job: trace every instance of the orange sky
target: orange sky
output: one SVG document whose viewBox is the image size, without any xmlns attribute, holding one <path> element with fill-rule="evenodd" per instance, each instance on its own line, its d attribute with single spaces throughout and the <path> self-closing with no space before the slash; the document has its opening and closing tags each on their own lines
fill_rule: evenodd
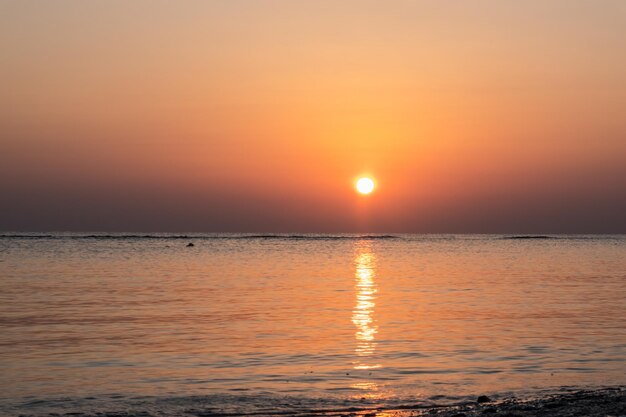
<svg viewBox="0 0 626 417">
<path fill-rule="evenodd" d="M 0 230 L 239 231 L 518 232 L 626 232 L 626 40 L 626 3 L 622 1 L 340 1 L 234 1 L 159 2 L 0 1 Z M 375 177 L 380 187 L 370 197 L 357 196 L 352 189 L 355 177 L 366 172 Z"/>
</svg>

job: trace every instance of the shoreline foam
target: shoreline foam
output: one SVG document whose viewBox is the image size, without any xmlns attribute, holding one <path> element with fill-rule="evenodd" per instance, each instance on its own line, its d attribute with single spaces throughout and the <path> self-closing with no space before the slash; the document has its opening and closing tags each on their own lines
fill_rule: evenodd
<svg viewBox="0 0 626 417">
<path fill-rule="evenodd" d="M 532 397 L 518 396 L 504 396 L 494 401 L 484 396 L 479 396 L 474 400 L 451 404 L 426 404 L 417 402 L 413 405 L 393 406 L 389 408 L 384 405 L 375 406 L 351 407 L 332 409 L 270 409 L 266 408 L 254 409 L 244 412 L 232 412 L 221 410 L 214 404 L 208 407 L 200 397 L 190 398 L 183 408 L 160 408 L 159 402 L 129 405 L 124 403 L 110 404 L 107 410 L 89 410 L 66 407 L 59 409 L 14 409 L 16 413 L 6 414 L 24 417 L 39 417 L 43 416 L 64 417 L 162 417 L 166 416 L 189 417 L 212 417 L 223 416 L 227 417 L 250 416 L 292 416 L 296 417 L 311 416 L 337 417 L 341 416 L 354 417 L 405 417 L 422 416 L 445 417 L 474 417 L 481 416 L 534 417 L 553 416 L 557 417 L 576 416 L 605 417 L 611 416 L 618 417 L 626 415 L 626 385 L 608 388 L 588 389 L 568 388 L 566 392 L 533 395 Z"/>
</svg>

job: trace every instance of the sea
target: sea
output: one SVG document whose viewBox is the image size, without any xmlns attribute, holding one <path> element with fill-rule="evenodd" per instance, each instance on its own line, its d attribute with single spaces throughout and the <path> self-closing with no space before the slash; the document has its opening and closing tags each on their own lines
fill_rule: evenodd
<svg viewBox="0 0 626 417">
<path fill-rule="evenodd" d="M 461 403 L 485 394 L 494 399 L 576 389 L 626 385 L 626 235 L 558 235 L 264 234 L 0 233 L 0 415 L 48 416 L 53 414 L 191 416 L 265 414 L 290 415 L 402 408 Z"/>
</svg>

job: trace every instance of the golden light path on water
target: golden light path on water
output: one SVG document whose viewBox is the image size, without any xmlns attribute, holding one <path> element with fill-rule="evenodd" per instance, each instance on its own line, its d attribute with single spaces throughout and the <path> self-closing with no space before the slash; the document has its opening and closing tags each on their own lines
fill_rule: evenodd
<svg viewBox="0 0 626 417">
<path fill-rule="evenodd" d="M 243 238 L 239 235 L 197 237 L 193 249 L 177 236 L 144 238 L 94 237 L 90 234 L 51 234 L 47 237 L 2 237 L 0 244 L 9 249 L 0 254 L 0 384 L 3 388 L 0 415 L 43 415 L 76 412 L 90 415 L 102 405 L 101 411 L 144 405 L 159 415 L 179 414 L 181 407 L 197 407 L 197 396 L 204 396 L 220 411 L 240 410 L 244 414 L 258 410 L 305 410 L 359 405 L 372 410 L 424 400 L 438 402 L 484 394 L 544 392 L 558 387 L 624 385 L 624 327 L 625 305 L 626 237 L 561 238 L 557 240 L 517 239 L 481 235 L 446 237 L 408 235 L 398 239 Z M 109 398 L 111 392 L 119 393 L 130 400 Z"/>
<path fill-rule="evenodd" d="M 377 286 L 376 281 L 376 257 L 372 249 L 371 242 L 361 241 L 356 244 L 355 251 L 355 288 L 356 300 L 352 316 L 352 321 L 356 328 L 355 335 L 356 344 L 355 353 L 356 358 L 353 364 L 354 370 L 365 370 L 379 368 L 380 364 L 376 363 L 373 358 L 376 348 L 376 336 L 378 328 L 374 314 L 376 303 Z M 377 391 L 379 386 L 374 382 L 360 382 L 352 385 L 353 388 L 370 391 Z M 371 398 L 379 395 L 370 394 Z"/>
</svg>

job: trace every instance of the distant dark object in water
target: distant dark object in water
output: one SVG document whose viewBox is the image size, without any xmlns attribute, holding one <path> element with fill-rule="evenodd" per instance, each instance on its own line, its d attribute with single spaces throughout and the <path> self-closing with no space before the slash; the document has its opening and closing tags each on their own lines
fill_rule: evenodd
<svg viewBox="0 0 626 417">
<path fill-rule="evenodd" d="M 195 245 L 194 244 L 190 242 L 190 243 L 187 244 L 186 247 L 194 247 Z"/>
<path fill-rule="evenodd" d="M 478 397 L 476 402 L 479 403 L 485 403 L 493 401 L 486 395 L 482 395 Z"/>
<path fill-rule="evenodd" d="M 240 239 L 244 240 L 255 239 L 300 240 L 336 240 L 340 239 L 351 240 L 397 239 L 401 239 L 400 237 L 392 235 L 352 235 L 348 234 L 344 235 L 306 234 L 293 235 L 275 234 L 212 234 L 188 236 L 184 235 L 155 234 L 151 235 L 144 235 L 126 234 L 114 235 L 56 234 L 0 234 L 0 239 L 12 239 L 16 238 L 25 239 L 72 239 L 89 240 L 93 239 L 100 240 L 114 239 L 118 240 L 135 239 L 157 239 L 162 240 L 179 239 L 179 240 L 192 238 L 206 240 L 223 240 Z"/>
<path fill-rule="evenodd" d="M 505 239 L 557 239 L 557 237 L 544 235 L 520 235 L 518 236 L 509 236 L 502 238 Z"/>
</svg>

